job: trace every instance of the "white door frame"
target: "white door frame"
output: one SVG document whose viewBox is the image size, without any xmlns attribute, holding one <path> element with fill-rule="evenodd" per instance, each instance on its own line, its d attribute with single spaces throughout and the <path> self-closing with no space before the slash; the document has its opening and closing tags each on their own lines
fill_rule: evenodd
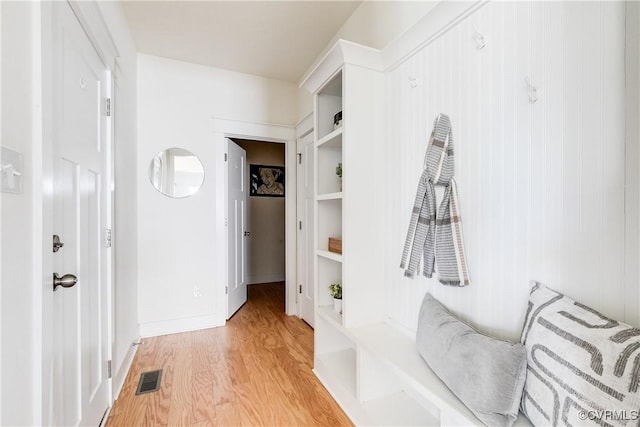
<svg viewBox="0 0 640 427">
<path fill-rule="evenodd" d="M 43 83 L 33 97 L 41 96 L 42 102 L 41 116 L 36 124 L 36 131 L 41 130 L 41 151 L 35 155 L 42 160 L 42 193 L 33 195 L 35 200 L 39 200 L 41 216 L 36 215 L 34 220 L 42 225 L 41 229 L 36 225 L 34 240 L 41 248 L 41 252 L 36 248 L 34 255 L 34 265 L 43 268 L 33 272 L 36 278 L 34 291 L 34 325 L 41 325 L 34 333 L 34 372 L 41 372 L 43 376 L 35 379 L 33 394 L 36 405 L 42 411 L 33 417 L 39 419 L 43 425 L 51 425 L 53 421 L 52 379 L 53 349 L 53 304 L 52 281 L 53 263 L 51 239 L 54 232 L 53 221 L 53 141 L 51 137 L 56 129 L 53 121 L 55 104 L 53 97 L 54 88 L 53 75 L 53 59 L 50 54 L 53 50 L 51 37 L 37 37 L 43 43 L 39 46 L 41 63 L 34 63 L 34 78 Z M 95 49 L 110 76 L 108 96 L 113 97 L 113 73 L 119 53 L 97 3 L 74 0 L 67 0 L 71 8 Z M 50 34 L 53 29 L 53 3 L 41 2 L 37 11 L 41 34 Z M 112 359 L 112 347 L 114 331 L 113 318 L 113 257 L 108 281 L 109 327 L 109 352 Z M 109 148 L 108 168 L 109 180 L 113 185 L 113 120 L 109 122 L 106 144 Z M 110 223 L 113 227 L 113 209 L 115 196 L 112 192 L 110 199 Z M 110 392 L 110 406 L 115 398 Z"/>
<path fill-rule="evenodd" d="M 309 114 L 299 121 L 299 122 L 296 126 L 296 154 L 297 150 L 298 141 L 310 133 L 314 131 L 314 116 L 312 111 Z M 296 313 L 298 317 L 302 318 L 302 304 L 298 304 Z M 297 268 L 298 257 L 306 248 L 300 248 L 300 254 L 296 253 L 296 266 Z M 296 289 L 297 297 L 301 298 L 300 294 L 299 289 Z M 297 208 L 298 200 L 296 200 L 296 214 L 297 212 Z M 298 279 L 297 275 L 295 279 Z M 315 306 L 315 300 L 314 303 Z"/>
<path fill-rule="evenodd" d="M 296 142 L 295 127 L 285 125 L 258 123 L 225 119 L 213 118 L 213 124 L 215 159 L 216 166 L 214 179 L 218 184 L 216 185 L 215 208 L 216 213 L 215 222 L 216 274 L 217 324 L 222 326 L 226 323 L 228 304 L 225 288 L 228 281 L 228 230 L 225 224 L 227 212 L 227 169 L 225 165 L 226 138 L 232 138 L 256 140 L 281 143 L 285 143 L 285 260 L 286 264 L 285 279 L 286 288 L 285 293 L 285 312 L 290 316 L 298 313 L 296 297 L 296 258 L 297 254 L 296 241 L 296 176 L 295 172 L 296 152 Z"/>
</svg>

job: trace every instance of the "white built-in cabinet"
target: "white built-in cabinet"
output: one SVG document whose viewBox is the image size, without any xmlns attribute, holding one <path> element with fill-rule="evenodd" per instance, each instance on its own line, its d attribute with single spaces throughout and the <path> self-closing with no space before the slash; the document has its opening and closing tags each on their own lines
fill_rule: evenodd
<svg viewBox="0 0 640 427">
<path fill-rule="evenodd" d="M 374 338 L 371 349 L 367 347 L 360 334 L 367 330 L 373 331 L 373 336 L 384 329 L 385 307 L 382 237 L 384 214 L 381 191 L 385 188 L 382 177 L 385 125 L 384 74 L 379 67 L 379 51 L 340 40 L 302 84 L 314 94 L 315 162 L 315 242 L 316 300 L 314 372 L 340 405 L 356 424 L 379 425 L 436 425 L 439 418 L 433 415 L 434 408 L 392 370 L 382 358 L 376 356 Z M 342 314 L 334 311 L 328 285 L 339 281 L 343 288 Z M 342 255 L 328 251 L 328 237 L 342 237 Z M 334 116 L 342 110 L 342 124 L 334 129 Z M 412 354 L 411 337 L 403 337 L 406 349 Z M 342 162 L 343 175 L 341 185 L 335 169 Z"/>
<path fill-rule="evenodd" d="M 383 241 L 386 208 L 381 192 L 386 186 L 380 172 L 385 166 L 385 145 L 393 142 L 385 141 L 385 80 L 379 51 L 340 40 L 303 82 L 302 86 L 314 94 L 315 216 L 315 324 L 314 373 L 356 425 L 466 425 L 481 425 L 480 421 L 459 401 L 427 366 L 417 352 L 414 336 L 387 323 L 386 300 Z M 340 281 L 343 289 L 342 313 L 335 312 L 328 285 Z M 342 237 L 342 255 L 328 251 L 328 237 Z M 334 170 L 339 162 L 343 164 L 342 188 Z M 342 110 L 342 125 L 334 129 L 334 115 Z M 522 419 L 516 425 L 527 424 Z"/>
<path fill-rule="evenodd" d="M 384 318 L 384 298 L 382 253 L 371 248 L 380 248 L 382 243 L 380 229 L 383 218 L 381 198 L 384 136 L 384 74 L 376 69 L 375 58 L 379 51 L 340 40 L 305 82 L 305 86 L 314 93 L 315 163 L 315 227 L 317 312 L 321 322 L 348 328 L 379 322 Z M 343 309 L 341 314 L 334 312 L 328 285 L 339 281 L 343 287 Z M 342 237 L 342 254 L 329 252 L 328 237 Z M 334 129 L 334 116 L 342 110 L 342 124 Z M 342 184 L 336 173 L 336 166 L 341 163 L 343 169 Z"/>
</svg>

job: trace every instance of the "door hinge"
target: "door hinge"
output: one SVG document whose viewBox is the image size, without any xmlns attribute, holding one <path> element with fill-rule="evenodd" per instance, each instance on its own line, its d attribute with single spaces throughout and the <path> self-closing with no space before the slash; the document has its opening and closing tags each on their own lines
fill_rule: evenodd
<svg viewBox="0 0 640 427">
<path fill-rule="evenodd" d="M 299 288 L 299 292 L 301 295 L 302 291 L 302 286 L 300 283 Z"/>
<path fill-rule="evenodd" d="M 298 159 L 298 164 L 301 164 L 302 162 L 302 153 L 297 153 Z"/>
<path fill-rule="evenodd" d="M 302 221 L 299 221 L 299 230 L 302 230 Z"/>
<path fill-rule="evenodd" d="M 106 98 L 105 101 L 105 115 L 108 117 L 112 116 L 111 115 L 111 98 Z"/>
<path fill-rule="evenodd" d="M 226 152 L 224 155 L 224 161 L 227 162 L 228 160 L 228 155 Z"/>
<path fill-rule="evenodd" d="M 228 218 L 225 218 L 225 221 L 224 224 L 226 228 L 228 225 Z"/>
<path fill-rule="evenodd" d="M 108 378 L 112 378 L 112 360 L 108 360 L 107 363 L 107 376 Z"/>
<path fill-rule="evenodd" d="M 228 295 L 228 286 L 225 286 L 225 295 Z"/>
<path fill-rule="evenodd" d="M 110 229 L 105 229 L 104 234 L 104 247 L 107 248 L 111 248 L 112 246 L 112 230 Z"/>
</svg>

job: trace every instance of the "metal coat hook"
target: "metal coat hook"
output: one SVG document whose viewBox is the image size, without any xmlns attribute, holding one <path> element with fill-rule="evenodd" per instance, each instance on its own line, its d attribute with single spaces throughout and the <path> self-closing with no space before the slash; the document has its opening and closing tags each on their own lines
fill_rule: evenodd
<svg viewBox="0 0 640 427">
<path fill-rule="evenodd" d="M 409 84 L 411 88 L 415 88 L 418 86 L 419 82 L 419 81 L 416 77 L 410 76 L 408 78 Z"/>
<path fill-rule="evenodd" d="M 525 81 L 528 87 L 528 91 L 529 103 L 533 103 L 537 102 L 538 98 L 537 87 L 533 85 L 529 77 L 527 76 L 526 75 L 525 80 Z"/>
<path fill-rule="evenodd" d="M 473 31 L 474 33 L 473 38 L 476 43 L 476 49 L 480 50 L 484 48 L 486 45 L 486 40 L 483 34 L 482 34 L 477 30 L 475 26 L 473 26 Z"/>
</svg>

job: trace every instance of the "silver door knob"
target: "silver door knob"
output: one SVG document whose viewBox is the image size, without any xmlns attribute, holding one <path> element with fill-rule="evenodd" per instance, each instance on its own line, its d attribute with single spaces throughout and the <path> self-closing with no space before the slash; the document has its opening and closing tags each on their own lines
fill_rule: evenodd
<svg viewBox="0 0 640 427">
<path fill-rule="evenodd" d="M 76 276 L 72 274 L 66 274 L 61 277 L 57 273 L 53 273 L 53 286 L 54 292 L 59 285 L 65 288 L 69 288 L 75 286 L 78 280 Z"/>
</svg>

